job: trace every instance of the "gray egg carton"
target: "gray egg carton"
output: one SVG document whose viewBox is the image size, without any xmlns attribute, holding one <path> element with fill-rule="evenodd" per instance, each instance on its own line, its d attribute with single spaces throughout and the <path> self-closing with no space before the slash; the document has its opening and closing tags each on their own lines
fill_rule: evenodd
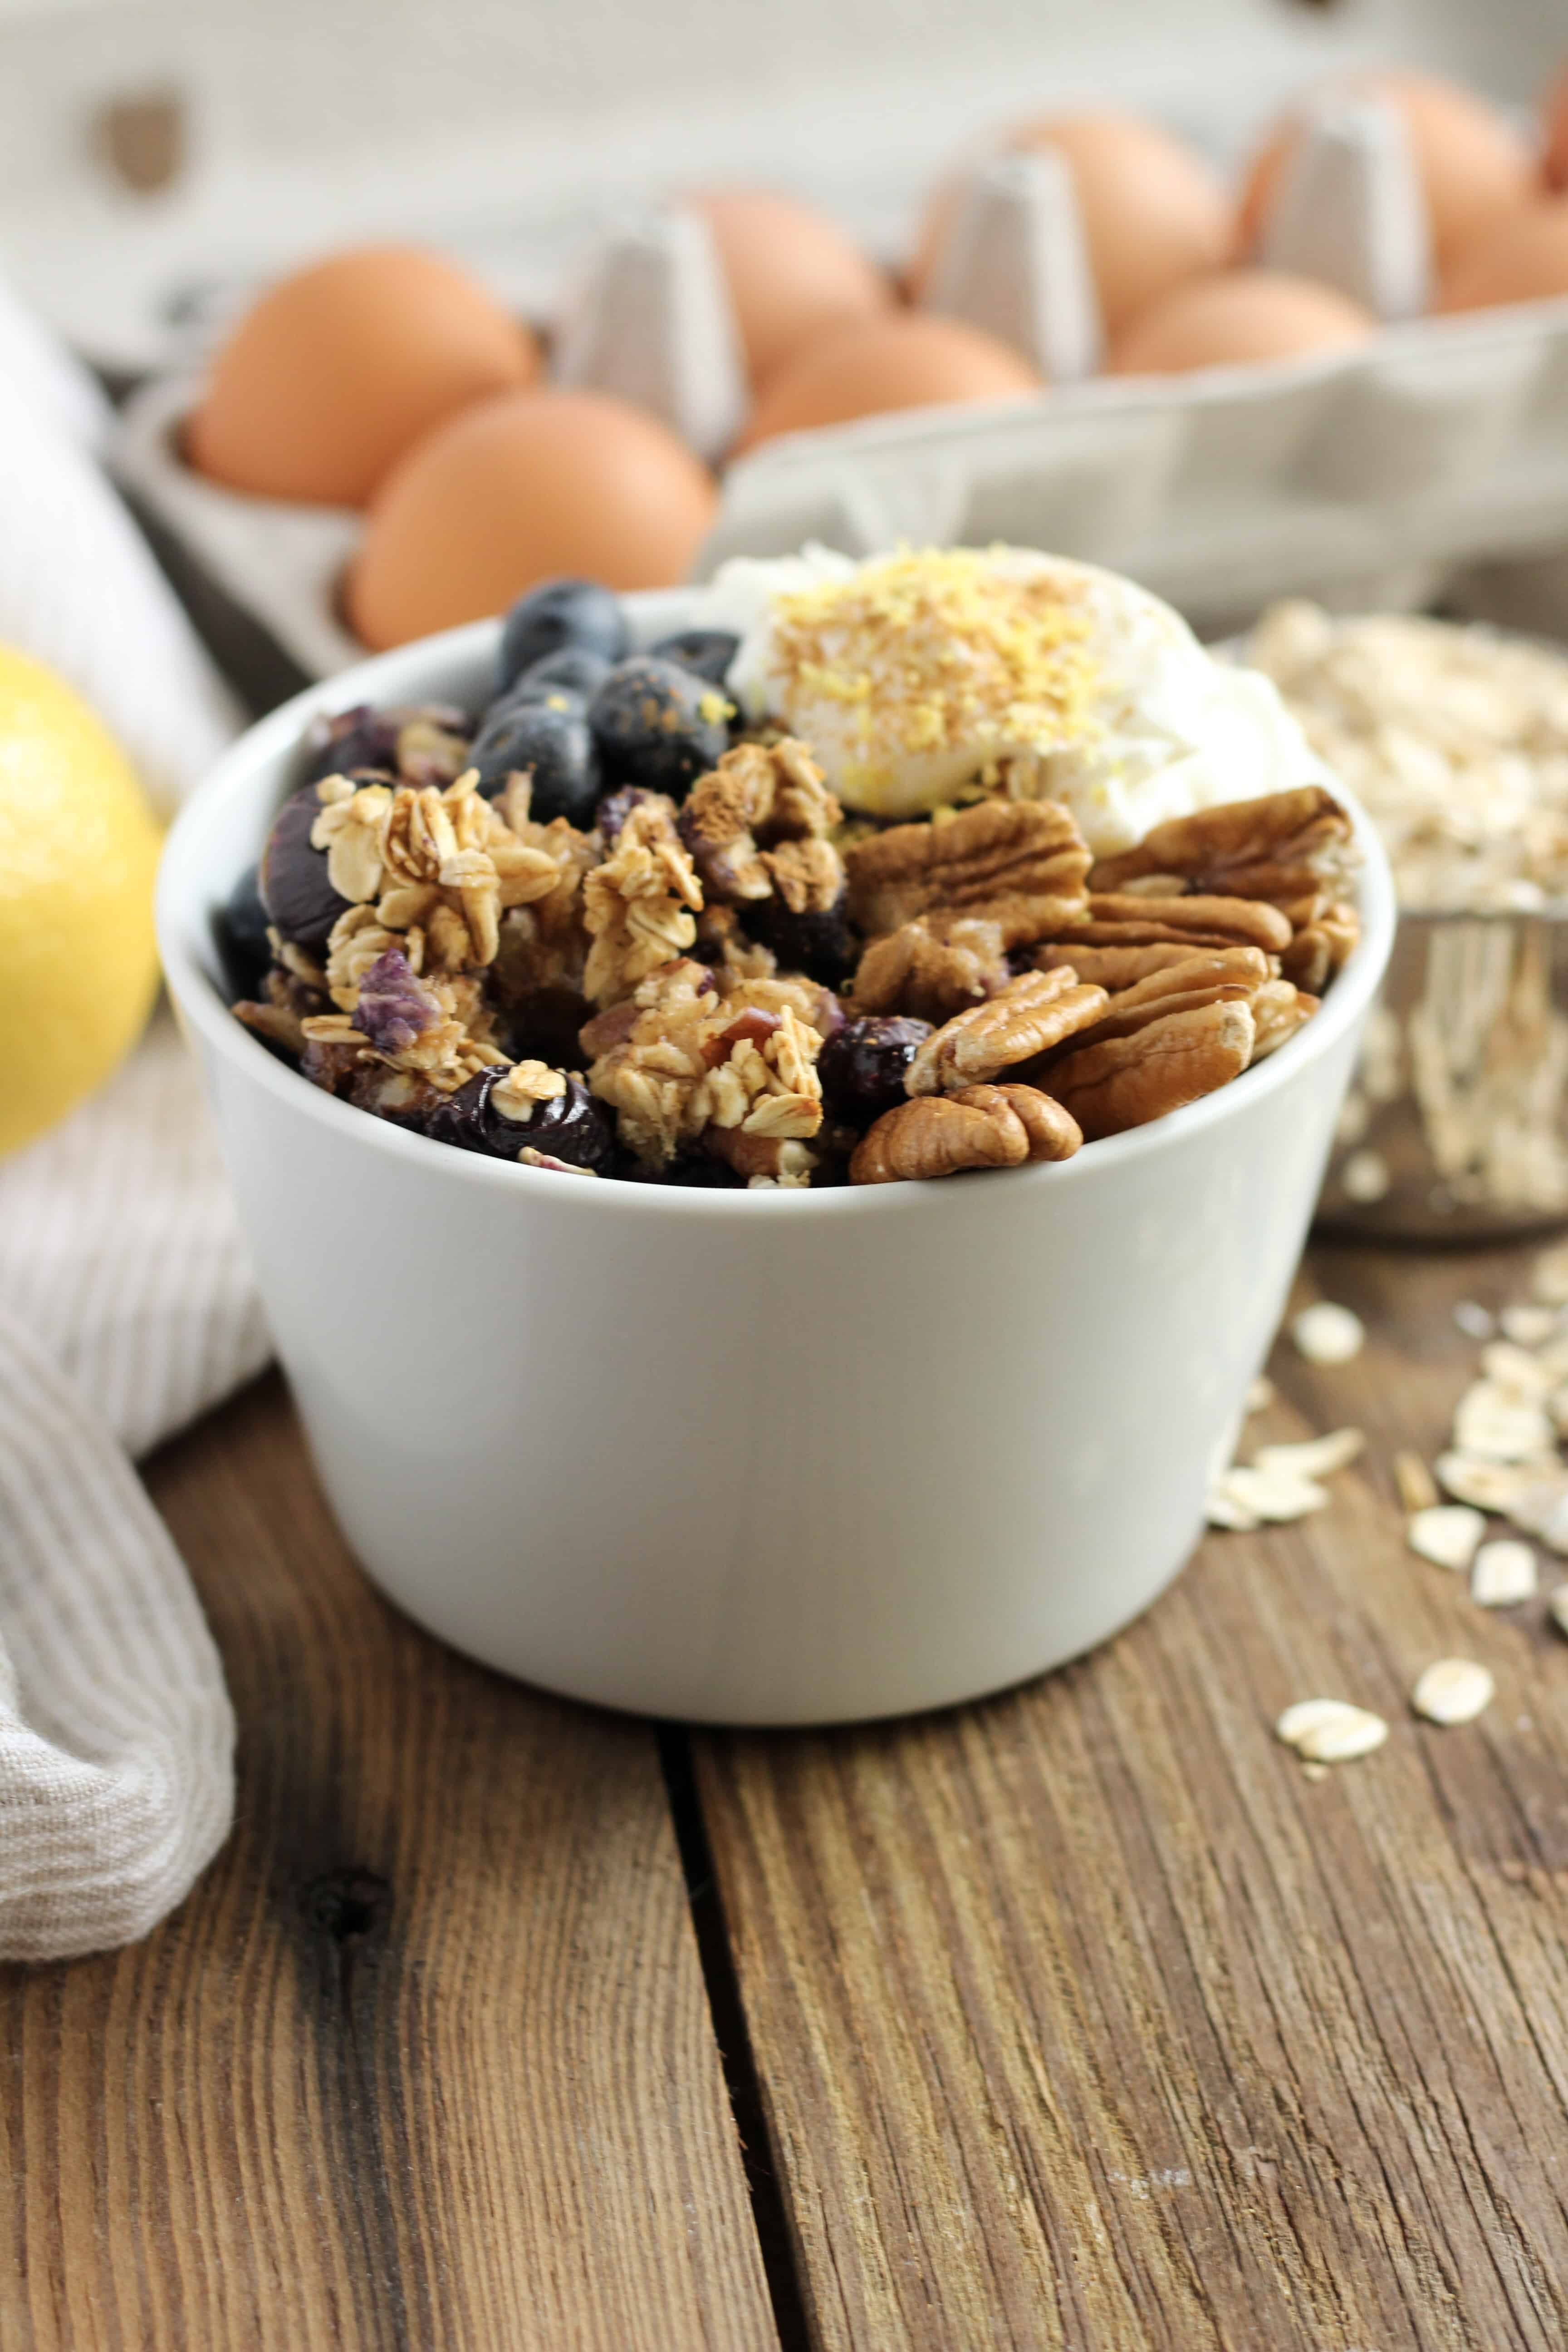
<svg viewBox="0 0 1568 2352">
<path fill-rule="evenodd" d="M 699 576 L 731 555 L 778 555 L 815 539 L 855 555 L 905 543 L 1034 544 L 1132 573 L 1211 635 L 1244 625 L 1278 595 L 1307 593 L 1339 609 L 1404 608 L 1464 589 L 1471 567 L 1485 566 L 1486 592 L 1510 601 L 1509 566 L 1531 563 L 1531 594 L 1552 595 L 1551 555 L 1568 547 L 1568 298 L 1458 316 L 1419 316 L 1432 275 L 1402 137 L 1386 106 L 1342 103 L 1319 110 L 1265 232 L 1268 260 L 1338 285 L 1389 322 L 1364 343 L 1313 359 L 1159 377 L 1092 375 L 1102 342 L 1069 173 L 1051 156 L 983 159 L 966 180 L 925 299 L 931 307 L 999 333 L 1037 360 L 1053 388 L 1014 403 L 890 414 L 771 441 L 731 467 Z M 308 677 L 347 665 L 363 652 L 339 615 L 338 583 L 363 527 L 357 513 L 241 496 L 200 478 L 181 459 L 178 427 L 199 391 L 193 377 L 151 380 L 123 411 L 111 456 L 119 478 L 150 521 Z M 553 342 L 555 379 L 613 390 L 662 415 L 686 440 L 711 454 L 728 440 L 742 401 L 738 343 L 710 233 L 693 215 L 666 209 L 626 222 L 589 254 Z"/>
</svg>

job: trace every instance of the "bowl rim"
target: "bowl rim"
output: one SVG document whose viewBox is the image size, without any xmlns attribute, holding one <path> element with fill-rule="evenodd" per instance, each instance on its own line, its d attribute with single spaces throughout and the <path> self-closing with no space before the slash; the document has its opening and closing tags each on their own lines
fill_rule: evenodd
<svg viewBox="0 0 1568 2352">
<path fill-rule="evenodd" d="M 453 671 L 494 651 L 501 634 L 500 617 L 473 622 L 374 656 L 308 687 L 245 730 L 189 796 L 167 835 L 156 883 L 156 929 L 166 982 L 183 1021 L 245 1081 L 367 1150 L 432 1169 L 441 1164 L 454 1184 L 515 1188 L 522 1200 L 541 1184 L 552 1202 L 605 1203 L 589 1213 L 791 1219 L 912 1213 L 952 1189 L 945 1180 L 795 1189 L 700 1188 L 599 1179 L 584 1172 L 545 1170 L 454 1149 L 369 1115 L 301 1079 L 235 1018 L 196 940 L 210 931 L 210 915 L 197 896 L 198 853 L 222 834 L 227 808 L 261 769 L 290 753 L 311 719 L 378 700 L 438 699 Z M 1316 1014 L 1262 1064 L 1198 1101 L 1141 1127 L 1092 1143 L 1064 1161 L 984 1171 L 986 1197 L 996 1184 L 1058 1190 L 1163 1150 L 1243 1114 L 1247 1104 L 1289 1085 L 1329 1053 L 1370 1005 L 1390 957 L 1396 919 L 1392 877 L 1380 838 L 1352 794 L 1336 782 L 1363 853 L 1358 891 L 1363 926 L 1359 940 Z M 626 598 L 634 614 L 658 624 L 694 592 L 658 591 Z"/>
</svg>

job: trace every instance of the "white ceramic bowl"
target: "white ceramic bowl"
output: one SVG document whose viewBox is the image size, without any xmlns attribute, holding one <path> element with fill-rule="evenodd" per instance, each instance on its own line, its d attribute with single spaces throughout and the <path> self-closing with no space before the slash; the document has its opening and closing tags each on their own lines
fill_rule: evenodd
<svg viewBox="0 0 1568 2352">
<path fill-rule="evenodd" d="M 1087 1650 L 1142 1610 L 1180 1567 L 1201 1528 L 1207 1470 L 1225 1453 L 1283 1306 L 1394 923 L 1383 853 L 1363 824 L 1363 940 L 1315 1018 L 1262 1066 L 1192 1108 L 1057 1164 L 939 1182 L 802 1193 L 690 1192 L 540 1171 L 437 1146 L 331 1098 L 274 1059 L 225 1009 L 212 920 L 289 785 L 307 719 L 358 702 L 483 697 L 498 633 L 488 622 L 373 660 L 300 696 L 247 733 L 190 802 L 170 836 L 159 887 L 159 928 L 168 982 L 201 1063 L 276 1339 L 331 1502 L 366 1570 L 415 1618 L 491 1665 L 576 1697 L 665 1716 L 737 1724 L 803 1724 L 876 1717 L 963 1700 L 1032 1675 Z M 684 593 L 634 601 L 644 641 L 700 612 Z"/>
</svg>

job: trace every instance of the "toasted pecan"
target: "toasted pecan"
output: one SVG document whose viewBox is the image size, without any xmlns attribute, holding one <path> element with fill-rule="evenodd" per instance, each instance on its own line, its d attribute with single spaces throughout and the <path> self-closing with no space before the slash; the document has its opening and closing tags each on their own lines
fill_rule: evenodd
<svg viewBox="0 0 1568 2352">
<path fill-rule="evenodd" d="M 938 823 L 899 825 L 858 841 L 845 853 L 851 918 L 862 930 L 873 936 L 891 931 L 933 908 L 951 914 L 983 914 L 999 922 L 1010 948 L 1076 923 L 1084 910 L 1084 881 L 1091 858 L 1070 813 L 1057 803 L 987 800 Z"/>
<path fill-rule="evenodd" d="M 1102 1014 L 1088 1024 L 1072 1046 L 1075 1052 L 1110 1038 L 1128 1037 L 1167 1015 L 1224 1002 L 1249 1003 L 1268 979 L 1268 961 L 1255 948 L 1200 950 L 1110 996 Z"/>
<path fill-rule="evenodd" d="M 896 1107 L 875 1122 L 855 1150 L 849 1165 L 850 1181 L 862 1184 L 942 1177 L 973 1169 L 1019 1166 L 1028 1160 L 1056 1160 L 1071 1156 L 1082 1140 L 1077 1123 L 1059 1103 L 1035 1089 L 1017 1086 L 977 1085 L 956 1095 L 922 1097 Z"/>
<path fill-rule="evenodd" d="M 1345 961 L 1359 937 L 1359 919 L 1353 905 L 1340 901 L 1297 932 L 1280 958 L 1281 973 L 1301 990 L 1319 995 Z"/>
<path fill-rule="evenodd" d="M 987 918 L 932 915 L 917 919 L 870 942 L 862 956 L 850 991 L 858 1011 L 872 1014 L 897 1010 L 936 1024 L 1002 990 L 1012 976 L 1000 926 Z"/>
<path fill-rule="evenodd" d="M 1096 1019 L 1109 1003 L 1104 989 L 1079 984 L 1070 966 L 1044 972 L 1029 971 L 1014 980 L 992 998 L 952 1017 L 920 1046 L 905 1076 L 906 1091 L 912 1097 L 961 1092 L 1046 1053 Z"/>
<path fill-rule="evenodd" d="M 1076 932 L 1034 949 L 1032 959 L 1035 969 L 1046 970 L 1071 964 L 1081 982 L 1096 983 L 1113 992 L 1134 985 L 1148 976 L 1187 961 L 1197 950 L 1191 940 L 1158 941 L 1142 945 L 1110 946 L 1089 944 Z M 1259 978 L 1267 968 L 1266 960 L 1259 956 Z"/>
<path fill-rule="evenodd" d="M 1027 1156 L 1031 1162 L 1057 1161 L 1074 1155 L 1085 1140 L 1078 1122 L 1058 1100 L 1037 1087 L 1007 1081 L 993 1087 L 978 1087 L 966 1090 L 961 1099 L 967 1101 L 989 1095 L 1001 1095 L 1025 1129 L 1029 1147 Z"/>
<path fill-rule="evenodd" d="M 1221 1002 L 1164 1016 L 1126 1038 L 1113 1038 L 1068 1054 L 1050 1070 L 1052 1091 L 1078 1122 L 1087 1140 L 1107 1137 L 1146 1123 L 1194 1101 L 1223 1086 L 1247 1067 L 1253 1048 L 1255 1027 L 1250 1009 L 1241 1002 Z"/>
<path fill-rule="evenodd" d="M 1203 893 L 1163 899 L 1126 894 L 1090 892 L 1088 903 L 1091 942 L 1097 927 L 1110 925 L 1146 924 L 1165 939 L 1194 938 L 1256 946 L 1267 952 L 1279 953 L 1290 943 L 1291 927 L 1288 918 L 1264 901 Z"/>
<path fill-rule="evenodd" d="M 1320 1000 L 1283 978 L 1265 982 L 1254 993 L 1250 1001 L 1256 1031 L 1252 1056 L 1253 1062 L 1261 1061 L 1285 1043 L 1319 1008 Z"/>
<path fill-rule="evenodd" d="M 1314 878 L 1344 874 L 1353 853 L 1352 829 L 1345 813 L 1326 788 L 1313 784 L 1215 806 L 1158 824 L 1131 849 L 1098 862 L 1089 887 L 1098 891 L 1120 891 L 1133 878 L 1154 874 L 1175 874 L 1215 890 L 1274 898 L 1276 892 L 1253 890 L 1250 877 L 1266 866 L 1308 868 Z"/>
</svg>

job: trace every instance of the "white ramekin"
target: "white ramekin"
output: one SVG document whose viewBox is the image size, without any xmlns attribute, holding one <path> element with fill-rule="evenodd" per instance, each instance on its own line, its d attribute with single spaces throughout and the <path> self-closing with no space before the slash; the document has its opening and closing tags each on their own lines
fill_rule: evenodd
<svg viewBox="0 0 1568 2352">
<path fill-rule="evenodd" d="M 291 782 L 305 721 L 359 702 L 483 697 L 498 631 L 486 622 L 368 662 L 299 696 L 238 742 L 184 809 L 169 839 L 159 886 L 158 923 L 168 983 L 201 1064 L 273 1329 L 329 1498 L 368 1572 L 411 1614 L 476 1658 L 570 1696 L 653 1714 L 735 1724 L 803 1724 L 875 1717 L 963 1700 L 1032 1675 L 1086 1650 L 1141 1612 L 1180 1567 L 1201 1528 L 1206 1473 L 1226 1449 L 1284 1303 L 1394 920 L 1386 862 L 1363 822 L 1363 940 L 1315 1018 L 1266 1064 L 1194 1107 L 1053 1165 L 940 1182 L 794 1194 L 669 1191 L 541 1171 L 444 1148 L 372 1118 L 300 1080 L 229 1015 L 222 992 L 212 920 Z M 696 615 L 684 593 L 636 600 L 643 640 Z"/>
</svg>

